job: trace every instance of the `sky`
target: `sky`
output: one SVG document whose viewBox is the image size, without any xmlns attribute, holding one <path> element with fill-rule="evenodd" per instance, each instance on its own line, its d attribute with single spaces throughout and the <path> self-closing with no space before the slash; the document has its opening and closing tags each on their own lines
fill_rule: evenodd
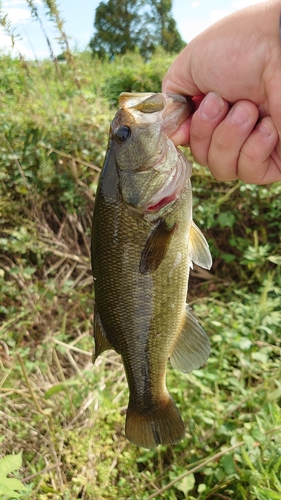
<svg viewBox="0 0 281 500">
<path fill-rule="evenodd" d="M 231 13 L 249 5 L 257 3 L 262 0 L 173 0 L 173 16 L 177 23 L 177 27 L 184 41 L 188 42 L 198 34 L 215 22 Z M 14 35 L 18 35 L 16 39 L 16 45 L 13 51 L 15 55 L 19 52 L 28 59 L 41 59 L 49 56 L 49 52 L 45 38 L 38 22 L 32 18 L 26 0 L 0 0 L 0 7 L 2 3 L 2 13 L 8 15 Z M 101 0 L 56 0 L 65 23 L 64 27 L 72 48 L 85 49 L 94 33 L 93 22 L 94 24 L 95 11 Z M 58 55 L 61 51 L 56 40 L 57 33 L 53 25 L 45 19 L 43 5 L 41 0 L 34 0 L 40 16 L 52 45 L 55 54 Z M 0 51 L 10 51 L 10 37 L 5 34 L 4 30 L 0 26 Z"/>
</svg>

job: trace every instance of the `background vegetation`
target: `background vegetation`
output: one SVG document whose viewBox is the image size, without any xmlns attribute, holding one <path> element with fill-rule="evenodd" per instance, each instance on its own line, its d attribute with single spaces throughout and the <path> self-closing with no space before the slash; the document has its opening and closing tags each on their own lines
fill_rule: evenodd
<svg viewBox="0 0 281 500">
<path fill-rule="evenodd" d="M 206 366 L 187 375 L 168 369 L 168 386 L 186 423 L 186 437 L 179 445 L 149 450 L 140 449 L 127 442 L 124 436 L 124 423 L 128 392 L 120 357 L 111 351 L 100 357 L 94 367 L 90 358 L 93 347 L 92 328 L 94 298 L 89 256 L 91 220 L 98 177 L 105 153 L 109 126 L 121 91 L 160 91 L 162 78 L 173 57 L 158 49 L 146 64 L 137 52 L 115 57 L 113 62 L 93 60 L 89 53 L 72 54 L 67 63 L 29 62 L 2 55 L 0 59 L 0 438 L 0 498 L 46 499 L 175 499 L 272 500 L 281 498 L 281 334 L 281 275 L 280 238 L 281 184 L 258 187 L 237 182 L 220 184 L 204 169 L 194 162 L 193 177 L 194 219 L 208 239 L 214 260 L 211 273 L 196 267 L 191 277 L 188 300 L 211 339 L 212 352 Z"/>
<path fill-rule="evenodd" d="M 94 23 L 95 33 L 90 42 L 90 46 L 94 55 L 102 58 L 108 55 L 112 58 L 117 54 L 124 54 L 137 48 L 146 59 L 155 51 L 158 46 L 161 46 L 165 51 L 175 53 L 179 52 L 185 45 L 177 29 L 175 21 L 172 16 L 172 0 L 109 0 L 106 2 L 101 2 L 96 10 Z"/>
</svg>

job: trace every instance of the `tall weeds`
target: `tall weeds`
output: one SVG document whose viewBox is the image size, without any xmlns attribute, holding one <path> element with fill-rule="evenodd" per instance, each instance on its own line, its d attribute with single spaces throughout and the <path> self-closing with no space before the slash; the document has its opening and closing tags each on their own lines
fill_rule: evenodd
<svg viewBox="0 0 281 500">
<path fill-rule="evenodd" d="M 93 61 L 89 53 L 73 53 L 65 65 L 53 60 L 29 61 L 2 55 L 0 59 L 0 427 L 0 458 L 12 456 L 10 471 L 27 489 L 21 491 L 18 483 L 11 498 L 35 499 L 60 498 L 106 499 L 119 498 L 208 499 L 225 498 L 259 500 L 279 498 L 281 494 L 281 420 L 280 361 L 281 347 L 280 324 L 281 283 L 280 238 L 281 185 L 253 186 L 237 182 L 220 184 L 205 169 L 194 163 L 192 182 L 193 186 L 194 219 L 209 240 L 215 264 L 210 272 L 195 268 L 191 276 L 188 299 L 210 337 L 212 352 L 206 367 L 187 375 L 168 369 L 168 384 L 187 425 L 185 439 L 177 446 L 148 451 L 131 446 L 124 437 L 124 414 L 129 397 L 122 362 L 117 354 L 108 351 L 93 367 L 91 359 L 93 346 L 92 329 L 94 302 L 90 258 L 91 218 L 99 173 L 106 149 L 109 125 L 116 108 L 116 99 L 120 91 L 158 91 L 164 73 L 172 58 L 158 51 L 149 63 L 144 63 L 139 54 L 128 54 L 113 61 Z M 63 22 L 54 2 L 45 2 L 54 24 Z M 69 48 L 64 39 L 64 28 L 60 23 L 62 49 L 67 52 Z M 13 479 L 2 473 L 0 460 L 0 480 Z"/>
</svg>

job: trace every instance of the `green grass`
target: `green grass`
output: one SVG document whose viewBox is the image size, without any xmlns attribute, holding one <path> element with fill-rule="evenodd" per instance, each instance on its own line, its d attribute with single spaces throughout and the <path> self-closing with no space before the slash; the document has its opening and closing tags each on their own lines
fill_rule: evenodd
<svg viewBox="0 0 281 500">
<path fill-rule="evenodd" d="M 186 438 L 178 445 L 146 450 L 131 445 L 123 436 L 128 390 L 120 357 L 111 351 L 100 357 L 94 366 L 91 357 L 93 346 L 92 327 L 94 299 L 90 265 L 90 230 L 96 185 L 107 142 L 108 130 L 117 96 L 122 90 L 157 91 L 170 59 L 158 53 L 148 65 L 136 54 L 118 58 L 112 63 L 91 60 L 88 54 L 75 54 L 73 66 L 61 64 L 59 76 L 50 62 L 28 63 L 7 57 L 0 58 L 0 176 L 1 180 L 0 195 L 0 459 L 15 454 L 15 466 L 7 476 L 18 478 L 27 488 L 11 498 L 34 499 L 150 499 L 199 499 L 272 500 L 281 498 L 281 337 L 280 184 L 258 187 L 239 183 L 219 183 L 203 168 L 195 164 L 193 177 L 194 219 L 209 240 L 214 261 L 211 273 L 196 267 L 191 276 L 188 299 L 210 338 L 212 350 L 207 366 L 186 376 L 168 367 L 167 385 L 186 423 Z M 17 457 L 22 451 L 22 465 Z"/>
</svg>

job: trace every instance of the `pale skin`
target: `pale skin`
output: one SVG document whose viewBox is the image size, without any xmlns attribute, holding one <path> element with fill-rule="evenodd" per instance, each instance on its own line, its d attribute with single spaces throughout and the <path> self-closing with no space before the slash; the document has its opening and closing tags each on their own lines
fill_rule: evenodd
<svg viewBox="0 0 281 500">
<path fill-rule="evenodd" d="M 194 96 L 195 112 L 180 128 L 172 138 L 176 145 L 189 145 L 197 162 L 204 166 L 208 166 L 213 175 L 219 180 L 224 181 L 239 179 L 247 183 L 264 184 L 281 181 L 281 52 L 280 29 L 281 0 L 270 0 L 239 11 L 223 19 L 206 30 L 191 41 L 174 61 L 166 73 L 163 83 L 163 92 Z"/>
</svg>

